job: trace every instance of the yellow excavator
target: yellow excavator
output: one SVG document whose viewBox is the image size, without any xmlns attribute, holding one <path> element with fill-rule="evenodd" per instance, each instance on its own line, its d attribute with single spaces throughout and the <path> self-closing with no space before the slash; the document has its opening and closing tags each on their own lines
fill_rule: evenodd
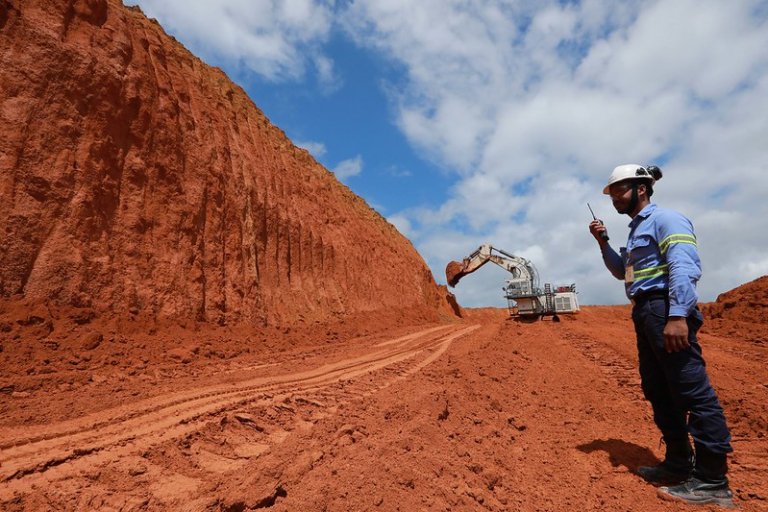
<svg viewBox="0 0 768 512">
<path fill-rule="evenodd" d="M 453 261 L 449 262 L 446 268 L 446 278 L 449 285 L 454 288 L 461 278 L 477 270 L 488 262 L 492 262 L 510 272 L 512 276 L 503 287 L 508 304 L 511 316 L 529 319 L 537 319 L 546 316 L 552 316 L 553 321 L 560 321 L 558 314 L 565 313 L 571 314 L 579 311 L 575 284 L 555 287 L 548 283 L 541 287 L 537 270 L 529 260 L 493 247 L 485 243 L 461 262 Z"/>
</svg>

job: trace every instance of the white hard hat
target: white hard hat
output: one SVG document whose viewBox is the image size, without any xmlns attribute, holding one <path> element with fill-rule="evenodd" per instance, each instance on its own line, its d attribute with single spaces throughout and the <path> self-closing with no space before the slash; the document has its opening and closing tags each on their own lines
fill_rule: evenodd
<svg viewBox="0 0 768 512">
<path fill-rule="evenodd" d="M 654 176 L 646 167 L 638 164 L 626 164 L 615 167 L 610 176 L 607 184 L 603 190 L 603 194 L 609 194 L 609 189 L 612 184 L 622 181 L 629 180 L 650 180 L 652 184 L 655 181 Z"/>
</svg>

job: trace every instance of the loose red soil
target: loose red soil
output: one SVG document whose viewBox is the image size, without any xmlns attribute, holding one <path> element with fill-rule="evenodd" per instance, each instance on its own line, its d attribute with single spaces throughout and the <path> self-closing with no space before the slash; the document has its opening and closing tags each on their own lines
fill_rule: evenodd
<svg viewBox="0 0 768 512">
<path fill-rule="evenodd" d="M 657 499 L 655 490 L 632 473 L 638 465 L 656 461 L 663 454 L 648 405 L 641 396 L 628 306 L 589 307 L 560 321 L 514 322 L 502 309 L 466 310 L 460 322 L 437 323 L 402 317 L 356 319 L 299 330 L 253 332 L 248 338 L 233 332 L 200 329 L 197 333 L 161 330 L 153 335 L 108 335 L 60 337 L 57 348 L 48 342 L 42 324 L 15 324 L 3 340 L 0 406 L 0 510 L 160 510 L 239 511 L 269 508 L 280 511 L 417 510 L 567 511 L 582 510 L 684 511 L 689 507 Z M 745 512 L 768 509 L 768 347 L 745 338 L 712 332 L 705 324 L 701 337 L 711 377 L 724 406 L 734 438 L 730 477 L 738 504 Z"/>
</svg>

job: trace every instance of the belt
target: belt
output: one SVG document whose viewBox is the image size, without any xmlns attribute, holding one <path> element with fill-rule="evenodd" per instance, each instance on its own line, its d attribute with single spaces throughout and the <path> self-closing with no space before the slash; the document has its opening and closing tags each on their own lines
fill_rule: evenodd
<svg viewBox="0 0 768 512">
<path fill-rule="evenodd" d="M 655 290 L 651 290 L 639 292 L 630 299 L 633 305 L 637 305 L 638 303 L 645 302 L 651 299 L 656 298 L 668 298 L 668 289 L 657 289 Z"/>
</svg>

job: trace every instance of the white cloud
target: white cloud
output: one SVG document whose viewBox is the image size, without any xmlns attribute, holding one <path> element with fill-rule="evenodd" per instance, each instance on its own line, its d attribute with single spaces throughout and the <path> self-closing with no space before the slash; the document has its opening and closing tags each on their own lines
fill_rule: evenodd
<svg viewBox="0 0 768 512">
<path fill-rule="evenodd" d="M 339 180 L 343 181 L 350 177 L 359 175 L 362 171 L 363 165 L 363 158 L 358 154 L 356 157 L 339 162 L 333 170 L 334 173 Z"/>
<path fill-rule="evenodd" d="M 748 75 L 756 62 L 752 58 L 764 52 L 766 40 L 764 33 L 749 26 L 750 12 L 756 4 L 749 2 L 739 2 L 727 7 L 717 1 L 667 0 L 648 4 L 640 13 L 636 22 L 625 32 L 616 32 L 608 40 L 600 42 L 594 54 L 589 56 L 580 70 L 580 75 L 634 94 L 649 97 L 668 89 L 684 89 L 700 98 L 718 99 L 732 90 Z"/>
<path fill-rule="evenodd" d="M 493 109 L 491 89 L 502 86 L 509 77 L 504 55 L 497 50 L 511 42 L 518 32 L 515 23 L 503 14 L 498 2 L 477 2 L 473 4 L 435 0 L 416 2 L 388 1 L 353 2 L 343 18 L 346 28 L 359 43 L 384 53 L 405 66 L 408 82 L 402 90 L 393 89 L 398 107 L 398 124 L 414 144 L 438 161 L 467 170 L 477 158 L 480 140 L 492 128 L 491 113 Z"/>
<path fill-rule="evenodd" d="M 299 79 L 303 76 L 309 64 L 313 64 L 321 84 L 332 84 L 335 80 L 332 62 L 317 50 L 328 38 L 332 26 L 333 14 L 331 6 L 326 2 L 307 0 L 222 0 L 213 2 L 208 0 L 133 0 L 126 3 L 140 6 L 148 16 L 156 18 L 169 33 L 173 34 L 195 53 L 210 62 L 221 61 L 235 67 L 243 67 L 269 80 L 279 81 Z"/>
<path fill-rule="evenodd" d="M 412 227 L 409 219 L 405 215 L 397 215 L 388 216 L 387 220 L 397 228 L 400 233 L 407 237 L 410 237 L 412 233 Z"/>
<path fill-rule="evenodd" d="M 313 141 L 294 141 L 294 144 L 297 146 L 307 150 L 317 159 L 323 157 L 327 153 L 327 149 L 324 143 Z"/>
<path fill-rule="evenodd" d="M 317 74 L 317 78 L 322 90 L 327 94 L 329 94 L 338 90 L 343 86 L 343 80 L 335 71 L 334 61 L 326 55 L 320 53 L 314 54 L 313 63 Z"/>
<path fill-rule="evenodd" d="M 405 178 L 413 176 L 412 171 L 407 168 L 396 165 L 391 165 L 386 168 L 386 172 L 391 176 L 398 178 Z"/>
<path fill-rule="evenodd" d="M 520 255 L 533 254 L 544 281 L 576 281 L 583 302 L 607 303 L 622 300 L 622 285 L 607 273 L 586 227 L 590 218 L 585 204 L 588 199 L 607 223 L 616 247 L 626 238 L 628 217 L 619 217 L 600 191 L 612 167 L 626 162 L 661 163 L 666 173 L 653 198 L 690 216 L 697 227 L 705 270 L 699 292 L 704 300 L 766 272 L 768 219 L 765 139 L 768 132 L 768 30 L 765 10 L 757 0 L 726 4 L 718 1 L 673 0 L 609 2 L 586 0 L 579 3 L 519 2 L 511 6 L 497 2 L 367 0 L 353 3 L 344 17 L 345 26 L 358 43 L 386 55 L 406 69 L 404 83 L 388 84 L 402 131 L 425 156 L 457 173 L 458 180 L 449 199 L 436 209 L 416 208 L 397 214 L 408 221 L 409 234 L 440 280 L 447 261 L 465 256 L 485 241 Z M 457 287 L 460 302 L 476 306 L 496 299 L 495 285 L 484 267 Z"/>
</svg>

